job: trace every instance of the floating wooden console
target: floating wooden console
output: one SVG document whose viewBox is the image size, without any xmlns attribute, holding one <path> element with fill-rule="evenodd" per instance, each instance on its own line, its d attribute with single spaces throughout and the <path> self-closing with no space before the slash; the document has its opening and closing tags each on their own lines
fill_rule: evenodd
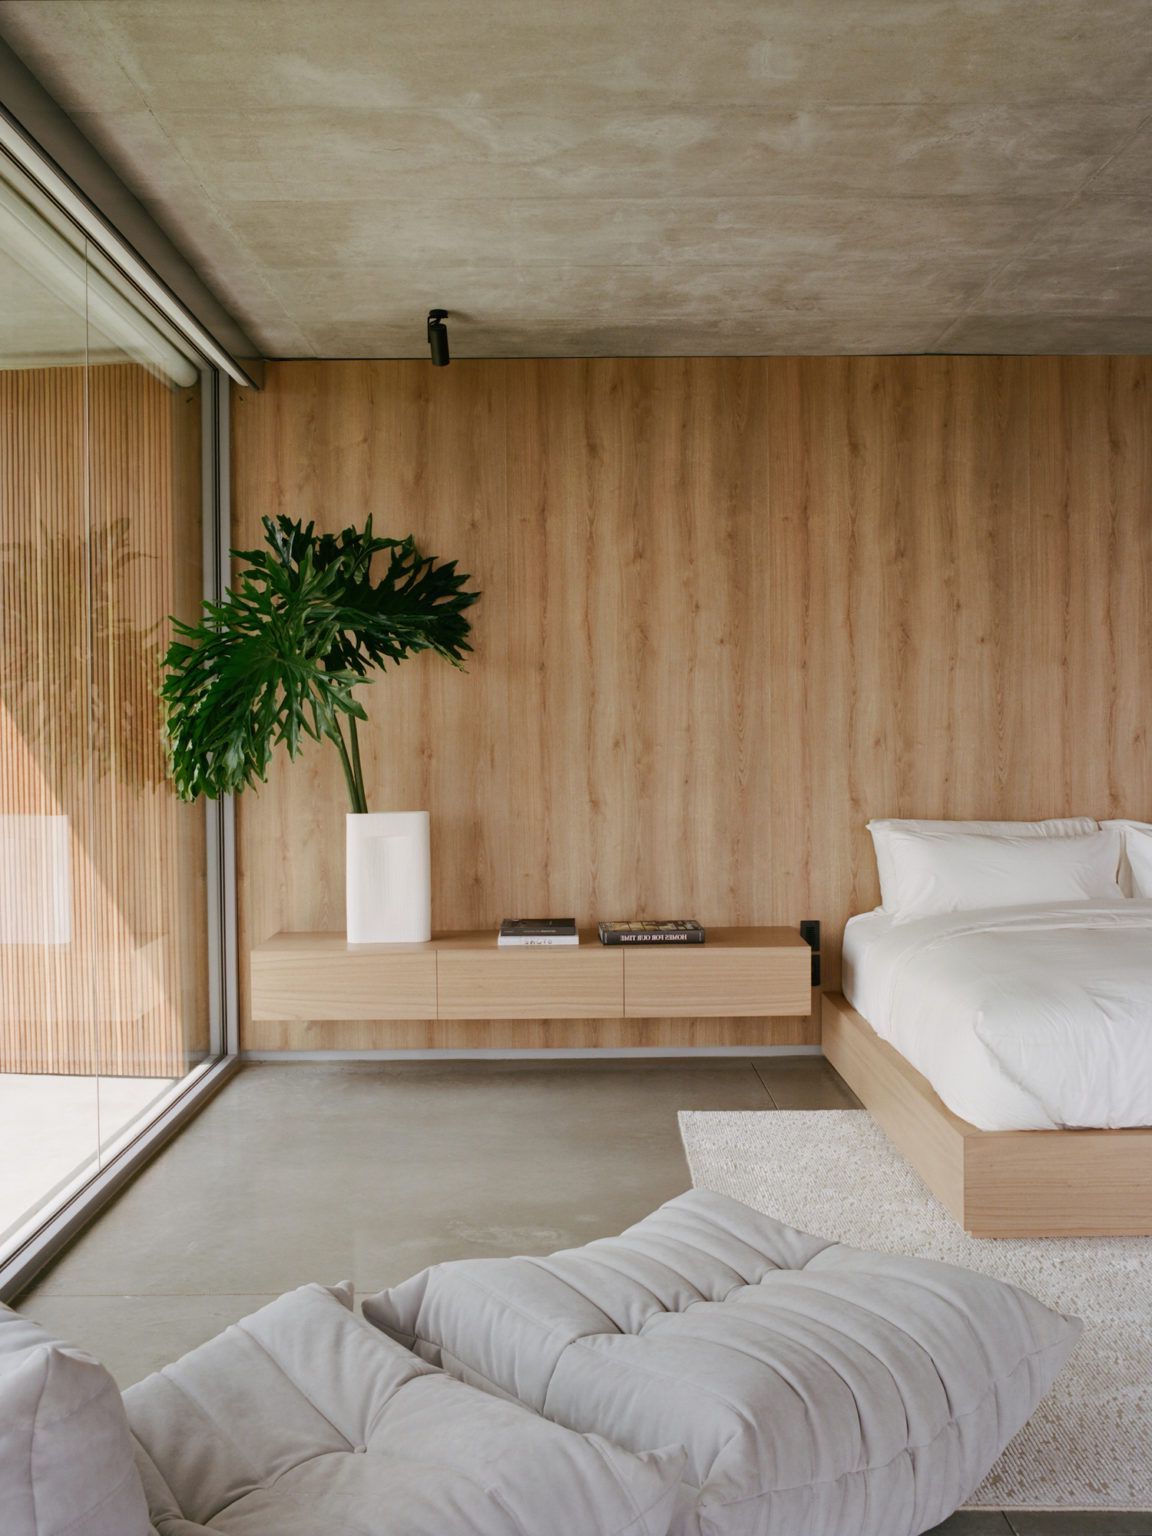
<svg viewBox="0 0 1152 1536">
<path fill-rule="evenodd" d="M 258 1021 L 428 1020 L 797 1017 L 811 1013 L 810 950 L 795 930 L 773 927 L 710 929 L 705 945 L 601 946 L 594 931 L 582 932 L 580 946 L 499 947 L 492 932 L 444 934 L 425 944 L 349 946 L 342 934 L 281 933 L 253 949 L 251 957 L 251 1016 Z"/>
</svg>

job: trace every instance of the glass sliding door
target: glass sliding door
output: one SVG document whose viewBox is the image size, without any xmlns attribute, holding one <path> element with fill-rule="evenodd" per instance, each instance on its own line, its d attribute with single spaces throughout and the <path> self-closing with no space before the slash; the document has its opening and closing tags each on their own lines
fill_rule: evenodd
<svg viewBox="0 0 1152 1536">
<path fill-rule="evenodd" d="M 160 317 L 147 310 L 97 252 L 31 187 L 0 170 L 0 1263 L 139 1131 L 197 1070 L 220 1054 L 209 959 L 211 860 L 204 808 L 179 803 L 166 780 L 157 688 L 169 614 L 193 615 L 206 589 L 202 424 L 214 377 Z"/>
<path fill-rule="evenodd" d="M 82 283 L 67 296 L 36 263 L 31 209 L 6 194 L 0 208 L 0 1246 L 17 1235 L 24 1222 L 98 1157 L 99 1090 L 93 992 L 88 973 L 75 963 L 84 927 L 77 896 L 87 881 L 72 858 L 76 835 L 87 824 L 90 793 L 87 651 L 90 616 L 83 550 L 88 517 L 85 421 L 86 318 Z"/>
</svg>

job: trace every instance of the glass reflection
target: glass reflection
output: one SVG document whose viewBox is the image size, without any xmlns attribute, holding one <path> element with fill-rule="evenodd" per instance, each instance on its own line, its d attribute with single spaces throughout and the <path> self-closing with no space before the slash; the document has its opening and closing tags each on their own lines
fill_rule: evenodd
<svg viewBox="0 0 1152 1536">
<path fill-rule="evenodd" d="M 204 812 L 178 803 L 166 784 L 156 687 L 168 613 L 194 613 L 202 588 L 200 465 L 200 374 L 195 364 L 117 288 L 114 274 L 16 189 L 0 181 L 0 1255 L 144 1122 L 156 1104 L 209 1051 Z"/>
</svg>

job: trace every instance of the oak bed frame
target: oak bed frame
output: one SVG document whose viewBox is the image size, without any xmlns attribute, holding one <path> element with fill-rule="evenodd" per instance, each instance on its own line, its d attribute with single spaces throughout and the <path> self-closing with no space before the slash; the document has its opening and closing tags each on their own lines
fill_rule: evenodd
<svg viewBox="0 0 1152 1536">
<path fill-rule="evenodd" d="M 950 1112 L 924 1077 L 870 1026 L 840 993 L 824 993 L 822 1008 L 823 1052 L 891 1140 L 963 1228 L 977 1237 L 1135 1236 L 1152 1234 L 1152 1128 L 984 1132 Z"/>
</svg>

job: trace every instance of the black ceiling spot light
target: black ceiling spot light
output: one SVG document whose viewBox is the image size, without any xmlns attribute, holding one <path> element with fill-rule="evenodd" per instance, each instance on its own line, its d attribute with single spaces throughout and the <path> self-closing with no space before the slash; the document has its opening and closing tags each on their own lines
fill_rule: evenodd
<svg viewBox="0 0 1152 1536">
<path fill-rule="evenodd" d="M 444 322 L 449 317 L 446 310 L 437 308 L 429 311 L 427 319 L 427 334 L 433 366 L 441 367 L 449 365 L 450 355 L 447 330 Z"/>
</svg>

